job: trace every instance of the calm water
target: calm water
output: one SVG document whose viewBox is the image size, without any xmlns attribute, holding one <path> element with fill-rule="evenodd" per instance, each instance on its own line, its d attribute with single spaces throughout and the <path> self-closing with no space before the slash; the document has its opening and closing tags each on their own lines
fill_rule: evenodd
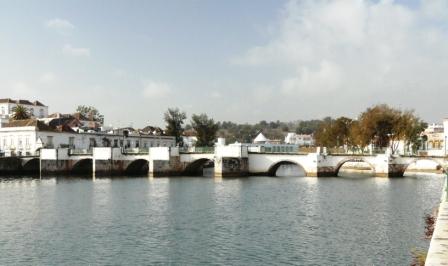
<svg viewBox="0 0 448 266">
<path fill-rule="evenodd" d="M 429 242 L 423 239 L 424 229 L 423 216 L 437 206 L 441 194 L 442 177 L 425 177 L 397 179 L 373 178 L 329 178 L 257 177 L 219 180 L 211 178 L 162 178 L 154 179 L 142 178 L 96 179 L 55 178 L 51 179 L 4 179 L 0 181 L 0 265 L 136 265 L 173 264 L 192 265 L 205 264 L 228 265 L 270 265 L 274 264 L 305 265 L 410 265 L 410 251 L 414 248 L 427 249 Z"/>
</svg>

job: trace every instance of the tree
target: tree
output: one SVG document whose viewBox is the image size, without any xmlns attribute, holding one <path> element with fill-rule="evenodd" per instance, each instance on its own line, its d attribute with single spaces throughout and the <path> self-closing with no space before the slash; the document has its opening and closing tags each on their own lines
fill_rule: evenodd
<svg viewBox="0 0 448 266">
<path fill-rule="evenodd" d="M 165 112 L 164 117 L 164 119 L 166 123 L 166 134 L 172 136 L 174 136 L 176 140 L 176 143 L 180 144 L 181 147 L 182 145 L 182 135 L 184 131 L 183 125 L 186 118 L 186 114 L 185 112 L 181 112 L 178 108 L 170 108 Z"/>
<path fill-rule="evenodd" d="M 360 115 L 358 119 L 359 125 L 362 130 L 358 133 L 364 134 L 363 138 L 370 139 L 373 144 L 377 147 L 384 148 L 388 146 L 394 138 L 400 138 L 399 134 L 397 134 L 396 129 L 396 125 L 399 121 L 401 113 L 401 111 L 393 108 L 385 104 L 381 104 L 369 108 Z"/>
<path fill-rule="evenodd" d="M 198 140 L 196 144 L 198 146 L 213 146 L 216 135 L 217 132 L 219 128 L 217 123 L 215 123 L 213 119 L 208 117 L 206 114 L 202 114 L 198 115 L 193 114 L 191 119 L 191 123 L 192 127 L 196 132 Z"/>
<path fill-rule="evenodd" d="M 405 148 L 409 147 L 413 150 L 417 150 L 421 143 L 420 133 L 424 131 L 424 130 L 428 125 L 415 115 L 413 110 L 402 111 L 399 118 L 394 127 L 394 133 L 398 136 L 394 139 L 403 140 Z M 396 147 L 391 147 L 394 152 L 394 148 Z"/>
<path fill-rule="evenodd" d="M 14 120 L 23 120 L 30 119 L 31 116 L 27 108 L 22 105 L 16 105 L 16 106 L 12 108 L 13 113 L 12 118 Z"/>
<path fill-rule="evenodd" d="M 351 136 L 350 132 L 353 121 L 352 119 L 345 117 L 340 117 L 335 120 L 328 117 L 322 122 L 317 130 L 315 135 L 316 143 L 319 145 L 327 147 L 339 147 L 351 143 Z"/>
<path fill-rule="evenodd" d="M 104 116 L 100 114 L 100 113 L 97 108 L 90 106 L 79 105 L 76 110 L 76 112 L 87 118 L 92 121 L 100 122 L 102 125 L 104 122 Z"/>
<path fill-rule="evenodd" d="M 363 145 L 367 139 L 376 146 L 382 148 L 389 147 L 392 153 L 396 152 L 399 146 L 400 141 L 402 141 L 405 147 L 412 146 L 415 150 L 419 144 L 420 133 L 425 129 L 426 125 L 421 119 L 416 116 L 412 110 L 403 111 L 398 109 L 395 109 L 385 104 L 381 104 L 369 108 L 358 117 L 358 128 L 353 130 L 352 134 L 357 133 L 356 139 L 362 139 Z"/>
<path fill-rule="evenodd" d="M 370 137 L 366 134 L 365 134 L 364 130 L 360 125 L 359 121 L 355 120 L 352 123 L 350 130 L 350 140 L 349 144 L 351 148 L 352 151 L 359 151 L 363 152 L 367 146 L 371 143 L 371 141 Z"/>
</svg>

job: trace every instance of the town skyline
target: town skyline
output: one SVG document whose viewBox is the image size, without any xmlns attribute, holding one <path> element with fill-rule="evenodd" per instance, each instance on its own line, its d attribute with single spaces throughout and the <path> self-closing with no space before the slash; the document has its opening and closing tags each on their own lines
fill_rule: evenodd
<svg viewBox="0 0 448 266">
<path fill-rule="evenodd" d="M 93 105 L 105 115 L 107 124 L 125 126 L 133 119 L 135 127 L 150 124 L 164 126 L 163 113 L 170 107 L 178 107 L 189 115 L 206 113 L 217 121 L 234 121 L 238 123 L 255 123 L 262 120 L 273 121 L 286 121 L 320 119 L 329 115 L 354 117 L 367 107 L 383 103 L 402 109 L 414 109 L 421 118 L 429 123 L 438 122 L 447 117 L 444 100 L 448 95 L 448 81 L 445 74 L 448 69 L 448 47 L 446 1 L 264 1 L 255 5 L 248 2 L 230 2 L 215 4 L 199 1 L 172 1 L 168 4 L 164 1 L 141 2 L 137 5 L 116 1 L 109 5 L 93 2 L 80 5 L 67 1 L 29 2 L 25 10 L 20 3 L 3 2 L 0 11 L 0 63 L 0 84 L 3 98 L 38 100 L 50 106 L 50 112 L 71 113 L 80 105 Z"/>
</svg>

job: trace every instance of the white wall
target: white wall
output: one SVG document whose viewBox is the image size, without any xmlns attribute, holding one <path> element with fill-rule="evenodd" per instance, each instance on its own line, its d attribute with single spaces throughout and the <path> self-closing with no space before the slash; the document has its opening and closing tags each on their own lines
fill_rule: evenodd
<svg viewBox="0 0 448 266">
<path fill-rule="evenodd" d="M 30 105 L 20 104 L 23 106 L 27 108 L 34 118 L 35 117 L 39 117 L 39 118 L 48 116 L 48 106 L 40 106 Z M 9 116 L 13 114 L 13 108 L 17 106 L 17 104 L 13 103 L 1 103 L 0 106 L 0 115 L 4 115 Z"/>
<path fill-rule="evenodd" d="M 232 145 L 230 146 L 216 146 L 215 149 L 215 155 L 219 157 L 240 157 L 247 158 L 248 156 L 248 150 L 247 146 L 237 145 Z"/>
<path fill-rule="evenodd" d="M 308 173 L 313 173 L 317 172 L 317 165 L 316 163 L 318 159 L 318 154 L 298 155 L 274 154 L 259 154 L 253 153 L 249 155 L 249 173 L 266 173 L 274 165 L 282 161 L 294 162 L 302 167 Z"/>
<path fill-rule="evenodd" d="M 26 155 L 28 152 L 30 155 L 34 153 L 35 149 L 36 139 L 36 132 L 33 127 L 22 127 L 21 130 L 7 130 L 7 128 L 0 128 L 0 151 L 6 152 L 6 155 L 10 155 L 12 151 L 12 153 Z"/>
<path fill-rule="evenodd" d="M 170 147 L 175 146 L 175 141 L 173 137 L 159 136 L 130 136 L 127 138 L 123 139 L 123 136 L 103 134 L 77 133 L 37 131 L 36 132 L 35 127 L 18 127 L 14 128 L 0 128 L 0 151 L 4 151 L 6 155 L 11 155 L 11 151 L 17 155 L 19 150 L 22 156 L 29 152 L 29 155 L 34 155 L 37 149 L 42 148 L 38 144 L 40 139 L 44 147 L 53 148 L 68 147 L 78 149 L 88 149 L 93 147 L 92 143 L 96 141 L 96 147 L 103 147 L 103 138 L 106 138 L 110 140 L 110 145 L 113 146 L 116 140 L 118 147 L 121 147 L 121 143 L 124 139 L 124 144 L 129 144 L 129 148 L 136 148 L 138 143 L 140 148 L 161 146 Z M 69 143 L 71 138 L 73 139 L 73 143 Z"/>
</svg>

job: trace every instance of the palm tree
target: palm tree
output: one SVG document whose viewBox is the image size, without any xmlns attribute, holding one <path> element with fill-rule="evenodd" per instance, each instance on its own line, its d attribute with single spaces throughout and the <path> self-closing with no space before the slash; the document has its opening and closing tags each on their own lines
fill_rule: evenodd
<svg viewBox="0 0 448 266">
<path fill-rule="evenodd" d="M 30 118 L 31 117 L 29 112 L 27 109 L 27 108 L 22 105 L 18 105 L 13 108 L 12 109 L 13 113 L 12 118 L 14 120 L 25 120 Z"/>
</svg>

